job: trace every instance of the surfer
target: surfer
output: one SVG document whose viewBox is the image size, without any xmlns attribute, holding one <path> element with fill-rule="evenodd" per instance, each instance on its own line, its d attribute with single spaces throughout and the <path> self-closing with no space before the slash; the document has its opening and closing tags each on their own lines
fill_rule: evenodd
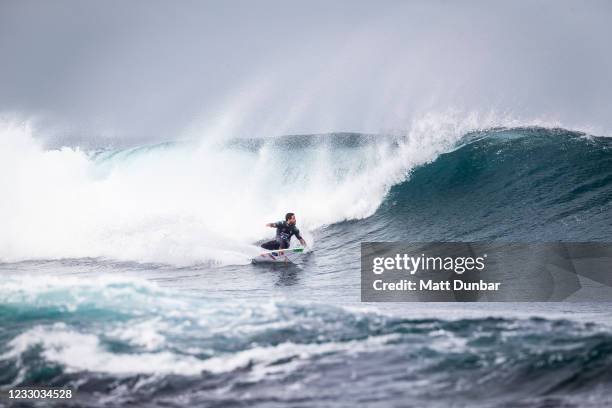
<svg viewBox="0 0 612 408">
<path fill-rule="evenodd" d="M 276 228 L 276 238 L 261 245 L 262 248 L 269 250 L 276 250 L 289 248 L 291 238 L 294 234 L 300 242 L 302 246 L 306 246 L 306 242 L 302 237 L 299 230 L 296 226 L 296 218 L 294 213 L 289 212 L 285 216 L 285 221 L 281 221 L 274 223 L 270 223 L 266 224 L 267 227 Z"/>
</svg>

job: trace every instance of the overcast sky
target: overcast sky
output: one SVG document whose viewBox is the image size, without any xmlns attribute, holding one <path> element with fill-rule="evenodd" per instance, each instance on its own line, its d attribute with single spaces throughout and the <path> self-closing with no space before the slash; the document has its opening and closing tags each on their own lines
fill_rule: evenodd
<svg viewBox="0 0 612 408">
<path fill-rule="evenodd" d="M 540 118 L 557 120 L 569 127 L 591 127 L 601 132 L 612 132 L 612 2 L 606 1 L 254 1 L 44 1 L 0 0 L 0 114 L 35 120 L 42 132 L 64 143 L 133 143 L 191 137 L 236 136 L 240 137 L 335 131 L 375 132 L 405 128 L 415 116 L 457 108 L 466 112 L 495 110 L 519 118 Z"/>
</svg>

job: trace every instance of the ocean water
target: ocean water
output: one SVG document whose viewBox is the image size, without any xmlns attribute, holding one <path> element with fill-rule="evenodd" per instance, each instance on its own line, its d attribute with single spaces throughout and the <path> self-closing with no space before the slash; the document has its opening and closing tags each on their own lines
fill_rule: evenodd
<svg viewBox="0 0 612 408">
<path fill-rule="evenodd" d="M 0 200 L 0 387 L 69 387 L 77 396 L 64 406 L 327 406 L 331 407 L 374 406 L 612 406 L 612 306 L 604 302 L 461 304 L 368 304 L 360 302 L 359 244 L 363 241 L 504 241 L 524 242 L 585 241 L 607 242 L 612 234 L 612 139 L 556 128 L 524 127 L 426 132 L 397 135 L 334 134 L 289 136 L 271 139 L 243 139 L 211 143 L 170 143 L 119 150 L 44 149 L 24 126 L 10 125 L 3 130 L 0 154 L 0 187 L 6 199 Z M 286 211 L 294 211 L 311 250 L 295 266 L 250 265 L 250 257 L 259 252 L 257 244 L 274 233 L 263 224 L 279 220 Z"/>
</svg>

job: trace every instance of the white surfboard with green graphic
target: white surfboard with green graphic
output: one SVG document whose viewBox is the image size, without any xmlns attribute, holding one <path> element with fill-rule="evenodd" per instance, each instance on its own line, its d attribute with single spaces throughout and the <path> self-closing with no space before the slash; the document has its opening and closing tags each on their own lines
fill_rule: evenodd
<svg viewBox="0 0 612 408">
<path fill-rule="evenodd" d="M 305 253 L 304 248 L 287 248 L 289 249 L 274 250 L 262 252 L 262 253 L 252 259 L 252 263 L 287 263 L 285 264 L 294 263 L 300 257 Z"/>
</svg>

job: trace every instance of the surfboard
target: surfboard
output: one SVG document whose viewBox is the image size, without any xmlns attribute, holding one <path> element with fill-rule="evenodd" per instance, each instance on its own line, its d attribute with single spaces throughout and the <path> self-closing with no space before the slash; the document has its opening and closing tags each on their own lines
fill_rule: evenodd
<svg viewBox="0 0 612 408">
<path fill-rule="evenodd" d="M 266 251 L 251 259 L 253 263 L 293 263 L 300 257 L 304 254 L 304 248 L 289 248 L 287 249 Z"/>
</svg>

